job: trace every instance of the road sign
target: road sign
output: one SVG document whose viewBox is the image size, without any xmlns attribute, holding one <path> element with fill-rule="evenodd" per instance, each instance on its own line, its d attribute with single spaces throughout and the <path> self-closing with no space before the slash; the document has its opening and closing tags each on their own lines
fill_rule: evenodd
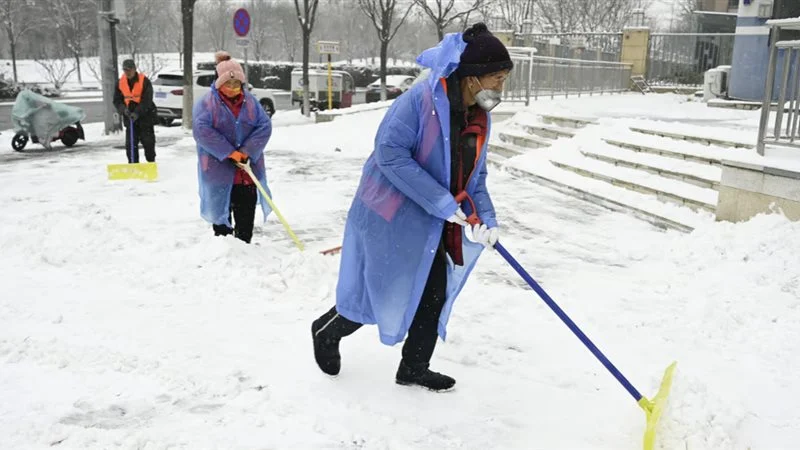
<svg viewBox="0 0 800 450">
<path fill-rule="evenodd" d="M 248 12 L 245 8 L 240 8 L 235 11 L 233 18 L 233 24 L 234 30 L 237 36 L 242 37 L 246 37 L 249 32 L 250 28 L 251 21 L 250 16 Z"/>
<path fill-rule="evenodd" d="M 236 40 L 235 41 L 237 46 L 242 47 L 248 47 L 250 44 L 250 39 L 248 38 L 236 38 Z"/>
<path fill-rule="evenodd" d="M 340 41 L 317 41 L 318 54 L 340 54 Z"/>
</svg>

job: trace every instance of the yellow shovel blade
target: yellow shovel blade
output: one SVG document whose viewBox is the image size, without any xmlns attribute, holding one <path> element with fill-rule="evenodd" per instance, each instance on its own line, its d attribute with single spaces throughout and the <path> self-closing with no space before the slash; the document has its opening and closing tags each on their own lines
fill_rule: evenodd
<svg viewBox="0 0 800 450">
<path fill-rule="evenodd" d="M 123 164 L 110 164 L 107 166 L 108 176 L 108 180 L 118 180 L 137 179 L 151 181 L 156 180 L 158 176 L 157 164 L 154 162 L 147 162 L 145 163 Z"/>
<path fill-rule="evenodd" d="M 659 390 L 652 401 L 644 397 L 639 400 L 639 404 L 645 412 L 646 416 L 646 427 L 644 437 L 644 450 L 653 450 L 655 442 L 656 426 L 663 412 L 671 387 L 673 375 L 676 367 L 677 362 L 673 362 L 665 371 Z"/>
</svg>

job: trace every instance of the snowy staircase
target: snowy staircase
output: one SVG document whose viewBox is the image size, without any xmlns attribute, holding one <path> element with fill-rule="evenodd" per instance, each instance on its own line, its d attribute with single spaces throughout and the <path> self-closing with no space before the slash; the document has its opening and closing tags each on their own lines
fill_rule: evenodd
<svg viewBox="0 0 800 450">
<path fill-rule="evenodd" d="M 489 161 L 513 174 L 530 179 L 558 190 L 616 210 L 627 212 L 661 227 L 689 231 L 702 223 L 713 220 L 716 208 L 721 171 L 721 159 L 733 152 L 748 148 L 749 144 L 651 129 L 631 127 L 625 131 L 605 129 L 594 120 L 547 115 L 540 117 L 541 123 L 517 123 L 512 120 L 490 144 Z M 572 141 L 585 130 L 582 140 L 578 143 Z"/>
</svg>

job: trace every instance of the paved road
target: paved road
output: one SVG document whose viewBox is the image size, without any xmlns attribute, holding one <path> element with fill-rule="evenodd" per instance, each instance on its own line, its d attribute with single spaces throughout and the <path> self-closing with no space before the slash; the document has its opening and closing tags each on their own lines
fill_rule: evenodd
<svg viewBox="0 0 800 450">
<path fill-rule="evenodd" d="M 57 100 L 59 101 L 83 108 L 87 116 L 83 123 L 103 122 L 103 103 L 97 98 L 93 98 L 88 100 L 74 99 Z M 11 110 L 13 106 L 13 101 L 4 100 L 0 102 L 0 131 L 14 128 L 11 121 Z M 276 96 L 276 108 L 280 111 L 299 109 L 295 106 L 289 105 L 288 96 Z M 365 103 L 365 98 L 363 90 L 356 93 L 354 100 L 355 104 Z"/>
</svg>

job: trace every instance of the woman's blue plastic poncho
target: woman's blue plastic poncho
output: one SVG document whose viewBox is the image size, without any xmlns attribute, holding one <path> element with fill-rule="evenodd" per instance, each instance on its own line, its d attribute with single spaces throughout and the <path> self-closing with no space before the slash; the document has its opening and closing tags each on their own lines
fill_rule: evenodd
<svg viewBox="0 0 800 450">
<path fill-rule="evenodd" d="M 465 46 L 460 33 L 448 34 L 436 47 L 424 51 L 417 59 L 418 64 L 431 69 L 428 79 L 414 86 L 395 100 L 378 129 L 373 152 L 364 165 L 360 183 L 348 214 L 341 257 L 341 265 L 336 294 L 336 307 L 339 314 L 358 323 L 378 325 L 380 339 L 384 344 L 393 345 L 404 339 L 418 307 L 443 230 L 444 221 L 455 213 L 459 206 L 446 186 L 450 186 L 450 111 L 448 98 L 439 80 L 450 75 L 457 67 Z M 444 340 L 446 336 L 446 327 L 454 302 L 484 247 L 463 238 L 464 266 L 454 266 L 448 256 L 447 298 L 439 319 L 438 334 Z M 474 201 L 480 219 L 489 227 L 497 226 L 494 208 L 486 188 L 486 145 L 490 126 L 473 175 L 465 188 Z M 469 202 L 463 202 L 461 206 L 468 216 L 471 212 Z"/>
<path fill-rule="evenodd" d="M 272 198 L 267 182 L 264 158 L 264 150 L 272 131 L 271 120 L 255 98 L 248 92 L 244 92 L 245 98 L 238 119 L 223 102 L 213 84 L 211 91 L 194 105 L 192 126 L 194 138 L 197 144 L 199 189 L 201 216 L 210 223 L 219 225 L 224 224 L 230 227 L 230 198 L 236 167 L 227 157 L 232 152 L 237 149 L 249 156 L 251 167 L 256 177 Z M 259 191 L 259 198 L 265 221 L 272 210 Z"/>
</svg>

